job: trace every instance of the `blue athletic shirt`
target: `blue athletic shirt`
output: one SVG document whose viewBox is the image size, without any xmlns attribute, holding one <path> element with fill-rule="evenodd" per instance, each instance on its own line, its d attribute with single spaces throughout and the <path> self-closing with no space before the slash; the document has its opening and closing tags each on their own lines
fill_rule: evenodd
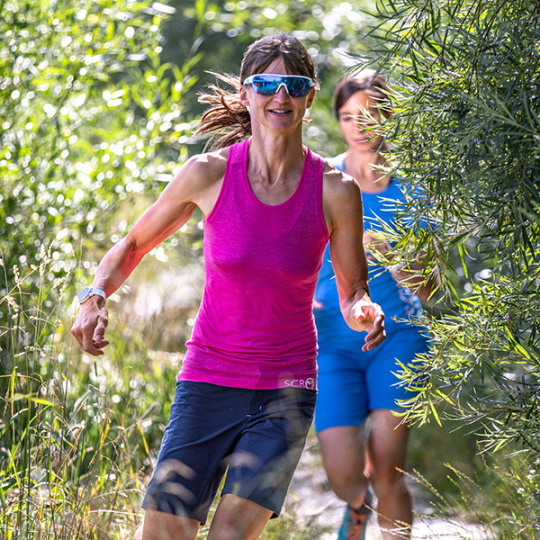
<svg viewBox="0 0 540 540">
<path fill-rule="evenodd" d="M 325 251 L 315 293 L 315 299 L 322 304 L 322 308 L 313 309 L 320 343 L 328 339 L 339 340 L 341 348 L 345 346 L 342 340 L 346 336 L 350 339 L 357 336 L 358 344 L 349 344 L 356 348 L 364 339 L 363 334 L 354 331 L 348 327 L 341 314 L 334 270 L 331 263 L 329 243 Z M 408 319 L 420 313 L 422 309 L 420 300 L 407 289 L 397 283 L 387 268 L 370 262 L 369 269 L 369 283 L 371 299 L 382 307 L 386 317 L 385 324 L 387 331 L 395 325 L 393 318 Z M 387 188 L 378 193 L 362 193 L 364 217 L 364 228 L 366 232 L 382 229 L 376 218 L 387 223 L 394 223 L 396 216 L 396 205 L 393 200 L 403 200 L 408 186 L 400 180 L 393 178 Z M 345 154 L 326 160 L 342 171 Z M 418 329 L 408 325 L 415 333 Z"/>
</svg>

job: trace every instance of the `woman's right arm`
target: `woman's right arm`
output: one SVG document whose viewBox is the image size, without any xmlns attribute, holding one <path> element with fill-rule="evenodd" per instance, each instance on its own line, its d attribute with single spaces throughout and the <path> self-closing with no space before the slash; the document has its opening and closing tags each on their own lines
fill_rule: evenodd
<svg viewBox="0 0 540 540">
<path fill-rule="evenodd" d="M 225 169 L 226 161 L 222 152 L 207 156 L 195 156 L 188 161 L 165 189 L 155 203 L 146 210 L 126 236 L 108 251 L 100 263 L 95 274 L 92 286 L 104 289 L 108 297 L 119 288 L 140 262 L 145 255 L 178 230 L 188 221 L 196 207 L 200 207 L 204 215 L 208 215 L 216 201 Z M 79 313 L 71 331 L 83 350 L 95 356 L 103 354 L 102 349 L 109 343 L 103 338 L 108 322 L 108 313 L 105 307 L 105 299 L 95 294 L 81 306 Z"/>
</svg>

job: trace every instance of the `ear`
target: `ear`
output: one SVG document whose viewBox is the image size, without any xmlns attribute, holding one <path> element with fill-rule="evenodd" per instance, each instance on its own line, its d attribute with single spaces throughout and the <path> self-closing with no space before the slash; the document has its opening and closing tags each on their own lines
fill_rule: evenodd
<svg viewBox="0 0 540 540">
<path fill-rule="evenodd" d="M 312 88 L 308 96 L 307 102 L 306 104 L 306 108 L 310 108 L 312 105 L 314 98 L 315 94 L 315 90 L 316 89 Z"/>
<path fill-rule="evenodd" d="M 247 95 L 246 87 L 242 86 L 239 91 L 239 95 L 241 104 L 248 108 L 250 104 Z"/>
</svg>

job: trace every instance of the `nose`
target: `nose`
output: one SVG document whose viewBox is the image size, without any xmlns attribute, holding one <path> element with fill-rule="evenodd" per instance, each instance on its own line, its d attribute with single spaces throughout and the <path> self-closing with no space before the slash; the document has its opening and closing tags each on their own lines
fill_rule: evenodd
<svg viewBox="0 0 540 540">
<path fill-rule="evenodd" d="M 374 123 L 373 122 L 369 122 L 369 120 L 364 117 L 359 117 L 356 124 L 357 126 L 358 131 L 363 132 L 368 131 L 374 127 Z"/>
<path fill-rule="evenodd" d="M 287 101 L 290 97 L 288 93 L 286 85 L 283 83 L 281 83 L 275 95 L 275 98 L 281 101 Z"/>
</svg>

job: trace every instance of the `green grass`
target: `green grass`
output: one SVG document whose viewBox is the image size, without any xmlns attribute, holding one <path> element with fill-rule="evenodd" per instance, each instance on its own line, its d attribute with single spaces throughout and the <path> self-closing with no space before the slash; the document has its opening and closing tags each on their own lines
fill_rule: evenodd
<svg viewBox="0 0 540 540">
<path fill-rule="evenodd" d="M 44 255 L 42 266 L 34 270 L 41 278 L 40 291 L 32 296 L 27 288 L 25 276 L 14 275 L 9 294 L 0 300 L 7 324 L 1 329 L 2 365 L 0 412 L 0 538 L 8 540 L 47 539 L 129 539 L 143 518 L 140 504 L 156 458 L 169 410 L 182 355 L 171 351 L 171 343 L 184 337 L 165 335 L 168 325 L 174 325 L 173 307 L 153 317 L 151 325 L 127 301 L 122 308 L 114 306 L 108 335 L 112 343 L 105 356 L 93 358 L 82 353 L 69 333 L 74 310 L 71 298 L 66 297 L 68 279 L 48 281 L 50 259 Z M 538 496 L 537 480 L 521 474 L 524 455 L 478 458 L 478 437 L 449 432 L 434 424 L 413 430 L 408 469 L 420 471 L 410 473 L 422 489 L 422 496 L 431 500 L 436 513 L 444 518 L 459 517 L 496 526 L 500 539 L 535 538 L 530 531 L 536 517 L 525 515 L 526 501 Z M 325 529 L 314 522 L 304 522 L 297 506 L 289 504 L 281 517 L 270 522 L 262 536 L 264 540 L 303 540 L 320 538 Z M 194 306 L 184 306 L 182 317 L 194 316 L 195 297 Z M 207 527 L 201 527 L 200 538 L 206 538 Z"/>
</svg>

